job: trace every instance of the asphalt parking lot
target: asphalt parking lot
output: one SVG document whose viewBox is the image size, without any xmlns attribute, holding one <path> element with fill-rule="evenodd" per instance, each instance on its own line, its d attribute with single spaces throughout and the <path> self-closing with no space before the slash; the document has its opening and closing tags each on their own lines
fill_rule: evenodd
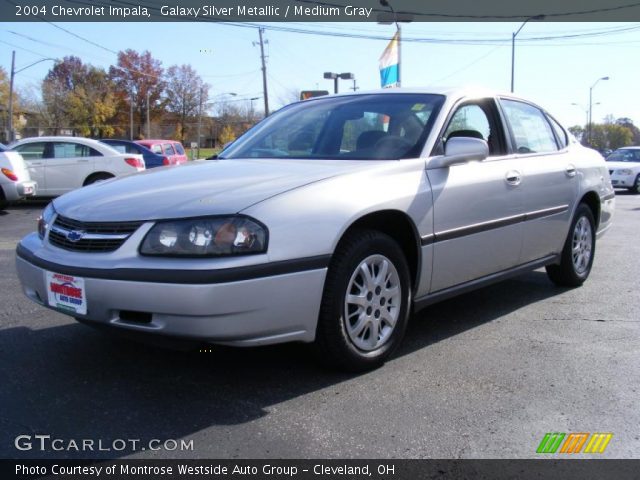
<svg viewBox="0 0 640 480">
<path fill-rule="evenodd" d="M 640 274 L 640 196 L 618 193 L 615 226 L 598 244 L 592 275 L 583 287 L 571 290 L 555 288 L 541 270 L 432 306 L 413 318 L 402 349 L 381 369 L 355 377 L 322 369 L 304 345 L 291 345 L 246 350 L 214 347 L 212 352 L 176 352 L 138 344 L 104 334 L 26 300 L 20 289 L 14 268 L 15 246 L 21 236 L 33 230 L 42 204 L 17 205 L 0 214 L 0 458 L 80 458 L 85 457 L 180 458 L 536 458 L 535 450 L 546 432 L 610 432 L 614 434 L 604 458 L 637 458 L 640 453 L 640 317 L 638 313 Z M 39 434 L 68 440 L 95 439 L 111 446 L 114 439 L 193 439 L 193 450 L 93 452 L 18 450 L 14 447 L 15 436 Z"/>
</svg>

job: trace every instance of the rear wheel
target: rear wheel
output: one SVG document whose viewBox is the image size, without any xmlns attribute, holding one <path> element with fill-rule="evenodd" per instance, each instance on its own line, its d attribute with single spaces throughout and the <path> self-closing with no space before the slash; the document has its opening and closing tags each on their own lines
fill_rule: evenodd
<svg viewBox="0 0 640 480">
<path fill-rule="evenodd" d="M 589 276 L 594 259 L 596 242 L 595 231 L 595 221 L 591 209 L 582 202 L 577 209 L 561 255 L 560 265 L 551 265 L 546 267 L 547 273 L 551 280 L 558 285 L 572 287 L 580 286 Z"/>
<path fill-rule="evenodd" d="M 107 180 L 114 177 L 114 176 L 108 173 L 97 173 L 90 175 L 85 181 L 83 185 L 84 186 L 85 186 L 101 181 Z"/>
<path fill-rule="evenodd" d="M 4 210 L 7 207 L 8 203 L 5 198 L 2 188 L 0 188 L 0 211 Z"/>
<path fill-rule="evenodd" d="M 396 242 L 389 236 L 373 230 L 358 230 L 349 234 L 341 243 L 332 260 L 326 279 L 316 337 L 316 345 L 324 361 L 345 370 L 362 371 L 378 367 L 389 357 L 401 342 L 407 325 L 411 295 L 411 285 L 408 266 L 404 254 Z"/>
</svg>

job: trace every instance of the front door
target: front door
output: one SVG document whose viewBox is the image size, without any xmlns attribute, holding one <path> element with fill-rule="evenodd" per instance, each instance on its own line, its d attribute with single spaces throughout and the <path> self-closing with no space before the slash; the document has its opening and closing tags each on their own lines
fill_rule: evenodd
<svg viewBox="0 0 640 480">
<path fill-rule="evenodd" d="M 433 190 L 434 237 L 432 281 L 431 289 L 432 293 L 513 267 L 517 264 L 522 243 L 522 224 L 523 198 L 520 186 L 521 176 L 519 159 L 508 153 L 504 126 L 493 98 L 465 103 L 458 107 L 445 128 L 442 138 L 443 145 L 453 136 L 464 136 L 484 139 L 489 145 L 489 156 L 486 160 L 432 169 L 427 165 L 427 174 Z"/>
</svg>

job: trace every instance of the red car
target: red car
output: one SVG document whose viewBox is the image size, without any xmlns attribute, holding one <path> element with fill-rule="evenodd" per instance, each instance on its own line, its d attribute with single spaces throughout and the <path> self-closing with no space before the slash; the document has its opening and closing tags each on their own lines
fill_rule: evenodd
<svg viewBox="0 0 640 480">
<path fill-rule="evenodd" d="M 143 140 L 138 140 L 134 142 L 144 146 L 156 154 L 162 155 L 168 159 L 170 165 L 176 165 L 185 163 L 189 160 L 182 144 L 178 141 L 158 139 L 147 139 Z"/>
</svg>

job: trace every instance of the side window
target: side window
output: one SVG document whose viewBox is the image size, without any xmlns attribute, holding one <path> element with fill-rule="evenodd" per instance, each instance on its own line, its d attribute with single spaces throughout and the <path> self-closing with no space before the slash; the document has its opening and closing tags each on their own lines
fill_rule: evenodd
<svg viewBox="0 0 640 480">
<path fill-rule="evenodd" d="M 558 148 L 552 128 L 542 111 L 537 108 L 525 103 L 517 101 L 503 99 L 501 101 L 507 120 L 510 124 L 515 138 L 515 149 L 517 153 L 525 154 L 528 153 L 540 153 L 557 151 Z"/>
<path fill-rule="evenodd" d="M 181 143 L 175 143 L 174 146 L 176 150 L 179 155 L 184 155 L 185 153 L 185 151 Z"/>
<path fill-rule="evenodd" d="M 153 144 L 150 148 L 154 153 L 162 155 L 163 154 L 162 147 L 160 144 Z"/>
<path fill-rule="evenodd" d="M 565 131 L 559 123 L 551 116 L 547 115 L 547 117 L 555 133 L 560 149 L 567 147 L 568 143 L 568 136 Z"/>
<path fill-rule="evenodd" d="M 489 121 L 486 114 L 479 105 L 471 104 L 460 107 L 454 114 L 445 132 L 445 138 L 447 139 L 453 136 L 463 136 L 479 138 L 487 140 L 490 134 L 490 128 Z"/>
<path fill-rule="evenodd" d="M 82 144 L 67 142 L 53 142 L 53 154 L 54 158 L 75 158 L 79 157 L 102 156 L 101 153 L 91 147 Z"/>
<path fill-rule="evenodd" d="M 46 158 L 45 157 L 46 142 L 35 142 L 33 143 L 29 143 L 15 147 L 15 150 L 19 152 L 25 160 L 34 160 Z"/>
<path fill-rule="evenodd" d="M 163 144 L 165 156 L 166 155 L 175 155 L 175 152 L 172 145 L 170 144 Z"/>
<path fill-rule="evenodd" d="M 503 132 L 496 106 L 495 100 L 491 98 L 477 101 L 473 103 L 467 103 L 458 107 L 451 118 L 443 134 L 443 141 L 445 142 L 451 138 L 458 137 L 468 137 L 481 139 L 487 142 L 490 156 L 497 156 L 506 154 L 506 146 Z"/>
</svg>

